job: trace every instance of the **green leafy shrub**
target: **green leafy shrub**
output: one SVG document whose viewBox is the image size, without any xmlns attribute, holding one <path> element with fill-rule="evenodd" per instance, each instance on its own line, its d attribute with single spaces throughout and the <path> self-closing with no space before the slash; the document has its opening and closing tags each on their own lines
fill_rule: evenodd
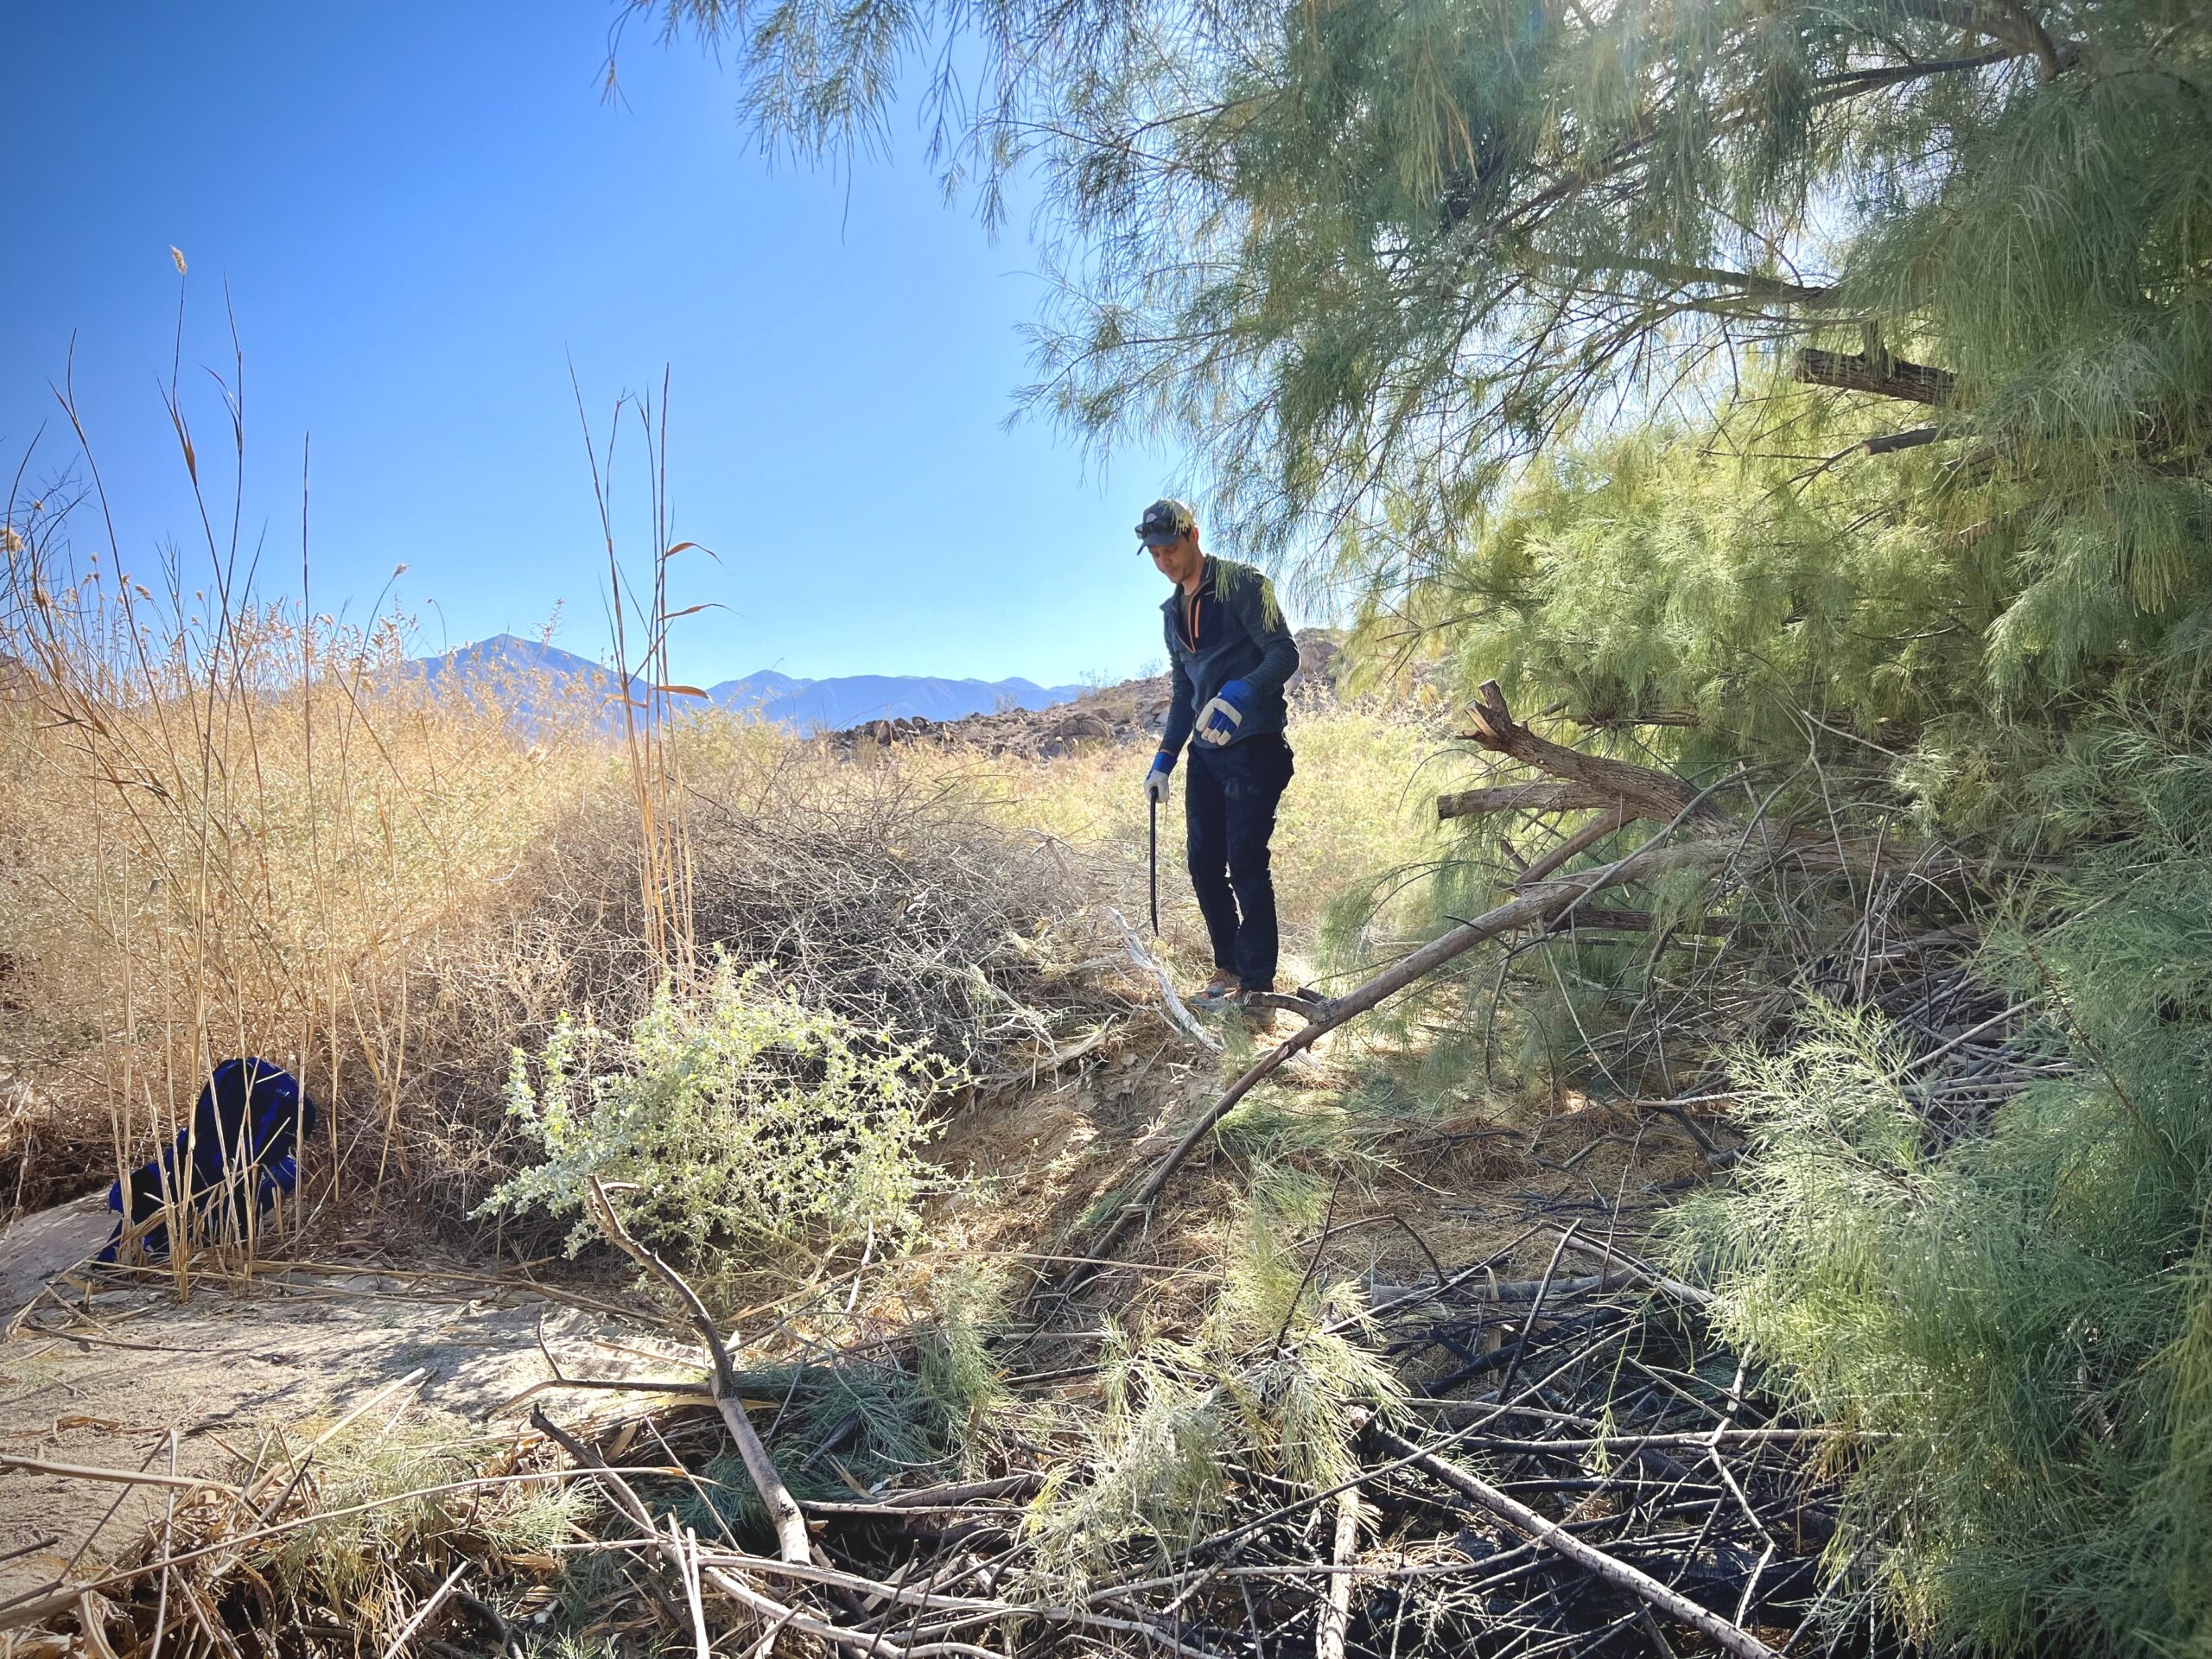
<svg viewBox="0 0 2212 1659">
<path fill-rule="evenodd" d="M 1982 1649 L 2173 1655 L 2212 1652 L 2212 759 L 2184 741 L 2106 722 L 2080 735 L 2044 784 L 2054 817 L 2094 822 L 2106 834 L 2029 926 L 1993 940 L 1988 966 L 2018 997 L 2042 996 L 2047 1047 L 2074 1064 L 2003 1107 L 1987 1133 L 1942 1145 L 1918 1113 L 1910 1058 L 1877 1021 L 1830 1012 L 1794 1050 L 1741 1065 L 1749 1151 L 1733 1189 L 1700 1194 L 1677 1214 L 1675 1256 L 1714 1285 L 1719 1324 L 1807 1412 L 1866 1432 L 1851 1471 L 1851 1522 L 1837 1548 L 1867 1568 L 1859 1582 L 1935 1643 Z"/>
<path fill-rule="evenodd" d="M 664 985 L 626 1037 L 563 1014 L 535 1061 L 522 1049 L 513 1051 L 507 1109 L 547 1157 L 505 1181 L 478 1212 L 543 1210 L 560 1217 L 583 1211 L 588 1178 L 632 1186 L 615 1198 L 626 1224 L 641 1240 L 695 1259 L 713 1247 L 760 1255 L 816 1254 L 874 1233 L 880 1251 L 906 1243 L 919 1227 L 918 1197 L 929 1168 L 919 1154 L 931 1131 L 922 1109 L 955 1075 L 943 1060 L 779 993 L 759 968 L 740 973 L 725 959 L 695 995 Z M 568 1236 L 572 1255 L 594 1235 L 587 1217 Z"/>
</svg>

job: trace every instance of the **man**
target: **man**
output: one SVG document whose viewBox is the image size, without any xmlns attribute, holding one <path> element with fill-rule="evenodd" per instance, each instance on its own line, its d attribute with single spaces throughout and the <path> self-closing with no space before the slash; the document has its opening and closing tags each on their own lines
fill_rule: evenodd
<svg viewBox="0 0 2212 1659">
<path fill-rule="evenodd" d="M 1173 698 L 1160 748 L 1143 784 L 1149 800 L 1165 801 L 1171 772 L 1187 739 L 1192 760 L 1185 788 L 1188 866 L 1210 937 L 1216 972 L 1191 1001 L 1193 1007 L 1236 1007 L 1247 994 L 1273 990 L 1280 945 L 1269 849 L 1278 803 L 1294 772 L 1293 752 L 1285 739 L 1287 681 L 1298 666 L 1299 654 L 1268 580 L 1255 568 L 1205 554 L 1194 512 L 1185 502 L 1162 499 L 1146 509 L 1135 532 L 1175 591 L 1162 606 L 1172 672 Z"/>
</svg>

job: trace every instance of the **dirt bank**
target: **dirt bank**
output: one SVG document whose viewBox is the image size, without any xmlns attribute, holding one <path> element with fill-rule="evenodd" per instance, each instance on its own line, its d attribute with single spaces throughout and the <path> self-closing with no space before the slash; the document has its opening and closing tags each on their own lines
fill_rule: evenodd
<svg viewBox="0 0 2212 1659">
<path fill-rule="evenodd" d="M 457 1432 L 478 1433 L 521 1393 L 550 1377 L 549 1351 L 568 1370 L 604 1378 L 696 1376 L 697 1356 L 647 1325 L 589 1305 L 588 1292 L 532 1284 L 495 1264 L 427 1257 L 403 1263 L 356 1239 L 334 1241 L 327 1259 L 308 1265 L 258 1267 L 250 1279 L 203 1278 L 183 1300 L 168 1274 L 82 1269 L 79 1263 L 107 1238 L 109 1213 L 97 1196 L 23 1219 L 0 1234 L 0 1281 L 17 1316 L 0 1344 L 0 1459 L 219 1478 L 254 1457 L 266 1432 L 277 1425 L 309 1434 L 367 1402 L 385 1423 L 445 1421 Z M 0 1469 L 0 1600 L 50 1582 L 74 1560 L 130 1560 L 164 1509 L 163 1489 L 99 1482 L 20 1466 Z"/>
</svg>

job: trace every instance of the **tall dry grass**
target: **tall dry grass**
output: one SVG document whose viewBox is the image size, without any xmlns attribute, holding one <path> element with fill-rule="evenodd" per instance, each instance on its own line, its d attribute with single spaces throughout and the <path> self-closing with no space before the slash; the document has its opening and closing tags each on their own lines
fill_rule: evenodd
<svg viewBox="0 0 2212 1659">
<path fill-rule="evenodd" d="M 353 626 L 315 610 L 303 510 L 296 590 L 278 594 L 262 555 L 242 538 L 245 423 L 226 386 L 226 498 L 173 387 L 167 402 L 196 512 L 199 545 L 127 565 L 76 409 L 63 402 L 81 451 L 56 482 L 34 490 L 17 474 L 0 536 L 0 1214 L 102 1186 L 175 1136 L 215 1063 L 254 1053 L 295 1071 L 326 1111 L 299 1188 L 245 1259 L 311 1225 L 379 1209 L 458 1222 L 523 1156 L 503 1111 L 510 1051 L 538 1043 L 564 1011 L 626 1024 L 664 979 L 696 976 L 717 950 L 769 968 L 793 995 L 988 1076 L 1067 1027 L 1085 993 L 1058 970 L 1120 949 L 1100 906 L 1142 906 L 1141 762 L 1110 747 L 1037 764 L 922 747 L 846 758 L 770 728 L 698 714 L 668 674 L 670 627 L 683 616 L 671 573 L 703 551 L 671 539 L 664 472 L 665 404 L 623 399 L 589 450 L 617 657 L 596 690 L 518 677 L 434 686 L 408 669 L 409 623 L 392 613 Z M 1277 856 L 1301 977 L 1326 904 L 1374 869 L 1419 864 L 1436 838 L 1401 785 L 1433 743 L 1421 722 L 1362 709 L 1308 710 Z M 1163 827 L 1162 883 L 1172 944 L 1194 959 L 1200 948 L 1173 815 Z M 185 1230 L 171 1269 L 188 1287 L 200 1253 Z"/>
<path fill-rule="evenodd" d="M 71 557 L 72 518 L 85 499 L 14 503 L 1 643 L 12 662 L 0 709 L 0 957 L 8 976 L 0 1051 L 10 1080 L 10 1204 L 31 1204 L 137 1160 L 176 1129 L 212 1065 L 230 1054 L 257 1053 L 296 1071 L 318 1098 L 346 1108 L 325 1116 L 327 1145 L 300 1198 L 309 1206 L 342 1194 L 344 1181 L 410 1173 L 404 1120 L 425 1049 L 456 1017 L 447 964 L 475 957 L 516 903 L 515 878 L 550 824 L 575 821 L 611 780 L 608 753 L 558 736 L 528 741 L 508 725 L 500 696 L 442 701 L 400 671 L 404 632 L 392 619 L 358 630 L 283 606 L 118 580 L 111 548 Z M 511 947 L 503 976 L 527 997 L 530 963 Z"/>
<path fill-rule="evenodd" d="M 1434 797 L 1467 770 L 1464 757 L 1446 753 L 1449 726 L 1440 712 L 1405 700 L 1342 700 L 1322 686 L 1294 706 L 1288 735 L 1296 756 L 1296 775 L 1281 799 L 1271 855 L 1283 932 L 1285 982 L 1328 983 L 1358 975 L 1370 953 L 1388 954 L 1394 943 L 1344 937 L 1334 918 L 1352 909 L 1382 934 L 1418 924 L 1420 879 L 1455 850 L 1434 817 Z M 1086 861 L 1091 885 L 1141 925 L 1147 904 L 1147 811 L 1140 785 L 1154 752 L 1148 739 L 1133 747 L 1088 746 L 1050 760 L 918 750 L 906 765 L 969 789 L 983 815 L 1014 833 L 1054 839 Z M 1180 968 L 1203 979 L 1211 966 L 1210 952 L 1185 872 L 1183 789 L 1189 762 L 1179 766 L 1159 821 L 1160 887 L 1164 947 Z"/>
<path fill-rule="evenodd" d="M 525 683 L 479 696 L 438 696 L 404 671 L 397 628 L 356 635 L 279 607 L 233 617 L 218 637 L 150 640 L 135 677 L 86 671 L 105 596 L 82 582 L 30 599 L 29 641 L 14 612 L 8 648 L 39 647 L 0 705 L 0 945 L 10 976 L 0 1024 L 12 1207 L 35 1205 L 108 1179 L 177 1131 L 212 1064 L 253 1052 L 295 1070 L 328 1110 L 295 1212 L 395 1203 L 458 1217 L 510 1166 L 502 1092 L 510 1047 L 537 1041 L 562 1012 L 587 1008 L 620 1023 L 695 949 L 765 964 L 809 1002 L 928 1044 L 972 1070 L 1052 1035 L 1052 925 L 1077 916 L 1088 867 L 988 822 L 976 783 L 904 764 L 855 766 L 772 728 L 696 717 L 659 731 L 662 776 L 683 802 L 683 837 L 654 840 L 626 735 L 543 712 L 559 688 Z"/>
<path fill-rule="evenodd" d="M 207 452 L 174 381 L 163 394 L 194 511 L 192 542 L 127 562 L 85 426 L 66 387 L 61 400 L 77 451 L 42 483 L 18 469 L 0 533 L 0 1215 L 104 1185 L 176 1135 L 216 1062 L 253 1053 L 292 1069 L 327 1110 L 291 1203 L 270 1221 L 276 1234 L 378 1206 L 462 1217 L 515 1157 L 501 1102 L 510 1048 L 537 1040 L 562 1012 L 589 1008 L 618 1023 L 641 1009 L 663 978 L 692 976 L 708 944 L 768 963 L 823 1006 L 887 1016 L 965 1063 L 1039 1021 L 1007 988 L 1036 964 L 1008 943 L 1055 907 L 1016 843 L 957 810 L 944 788 L 839 766 L 772 730 L 683 715 L 686 690 L 667 680 L 670 627 L 690 610 L 671 594 L 671 569 L 700 551 L 671 538 L 664 465 L 666 403 L 623 398 L 588 450 L 607 558 L 616 659 L 598 691 L 520 677 L 434 687 L 406 667 L 411 630 L 397 613 L 352 626 L 314 608 L 303 469 L 297 582 L 282 581 L 245 525 L 245 431 L 237 365 L 218 385 L 224 451 Z M 184 1227 L 171 1268 L 188 1287 L 200 1253 Z M 701 869 L 691 821 L 702 811 L 710 867 Z"/>
</svg>

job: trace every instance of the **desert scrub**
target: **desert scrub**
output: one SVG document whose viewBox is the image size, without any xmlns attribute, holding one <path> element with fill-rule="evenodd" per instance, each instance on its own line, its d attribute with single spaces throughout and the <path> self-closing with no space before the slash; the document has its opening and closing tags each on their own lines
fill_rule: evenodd
<svg viewBox="0 0 2212 1659">
<path fill-rule="evenodd" d="M 1080 1597 L 1096 1573 L 1128 1550 L 1166 1561 L 1223 1522 L 1231 1512 L 1230 1475 L 1249 1470 L 1311 1491 L 1329 1487 L 1355 1473 L 1351 1408 L 1395 1405 L 1405 1390 L 1389 1364 L 1353 1340 L 1360 1294 L 1354 1283 L 1317 1284 L 1292 1237 L 1319 1222 L 1319 1197 L 1297 1184 L 1272 1179 L 1258 1182 L 1230 1232 L 1217 1299 L 1189 1339 L 1129 1332 L 1109 1317 L 1102 1358 L 1103 1409 L 1070 1424 L 1088 1454 L 1063 1461 L 1047 1478 L 1026 1522 L 1042 1576 L 1056 1592 Z"/>
<path fill-rule="evenodd" d="M 272 1541 L 260 1564 L 288 1593 L 343 1611 L 368 1631 L 385 1634 L 403 1624 L 421 1597 L 403 1573 L 444 1554 L 522 1554 L 542 1551 L 570 1535 L 593 1511 L 589 1491 L 573 1482 L 484 1479 L 509 1472 L 503 1447 L 462 1437 L 450 1424 L 355 1427 L 320 1448 L 289 1440 L 285 1449 L 303 1467 L 310 1463 L 321 1517 Z"/>
<path fill-rule="evenodd" d="M 880 1254 L 903 1246 L 920 1227 L 918 1200 L 929 1169 L 920 1151 L 932 1132 L 922 1112 L 934 1093 L 957 1080 L 950 1064 L 833 1013 L 805 1007 L 779 989 L 760 966 L 741 972 L 723 957 L 702 988 L 687 995 L 664 982 L 626 1035 L 563 1014 L 536 1057 L 515 1048 L 508 1084 L 508 1112 L 546 1157 L 504 1182 L 477 1213 L 542 1211 L 580 1217 L 567 1240 L 572 1255 L 594 1235 L 584 1203 L 589 1177 L 608 1184 L 627 1225 L 644 1242 L 696 1262 L 710 1249 L 741 1252 L 758 1264 L 818 1256 L 871 1234 Z"/>
</svg>

